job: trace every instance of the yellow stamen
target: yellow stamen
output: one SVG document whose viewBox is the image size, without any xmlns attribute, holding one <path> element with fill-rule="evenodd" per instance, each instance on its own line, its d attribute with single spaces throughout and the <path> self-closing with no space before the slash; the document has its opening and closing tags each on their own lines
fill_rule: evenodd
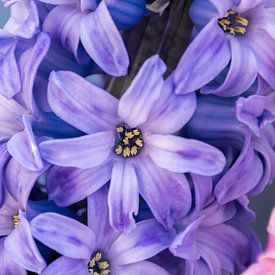
<svg viewBox="0 0 275 275">
<path fill-rule="evenodd" d="M 20 222 L 20 218 L 19 214 L 17 214 L 13 216 L 13 222 L 14 228 L 17 228 Z"/>
<path fill-rule="evenodd" d="M 102 258 L 102 253 L 98 252 L 97 252 L 93 258 L 91 258 L 88 264 L 88 271 L 89 271 L 91 275 L 109 275 L 111 272 L 109 268 L 110 265 L 109 264 L 107 261 L 100 261 Z"/>
</svg>

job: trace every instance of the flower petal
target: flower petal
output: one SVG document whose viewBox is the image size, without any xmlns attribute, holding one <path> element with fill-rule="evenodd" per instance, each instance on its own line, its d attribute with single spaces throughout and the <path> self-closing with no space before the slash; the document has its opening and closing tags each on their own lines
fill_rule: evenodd
<svg viewBox="0 0 275 275">
<path fill-rule="evenodd" d="M 176 95 L 174 92 L 175 87 L 174 86 L 172 76 L 171 78 L 166 79 L 159 98 L 154 105 L 150 115 L 149 119 L 142 128 L 147 132 L 157 134 L 167 134 L 174 133 L 182 128 L 189 120 L 194 113 L 196 106 L 196 97 L 194 93 L 192 93 L 185 95 Z"/>
<path fill-rule="evenodd" d="M 223 16 L 230 8 L 231 10 L 234 5 L 234 1 L 236 0 L 228 0 L 224 1 L 216 0 L 209 0 L 216 8 L 218 10 L 220 17 L 224 17 Z"/>
<path fill-rule="evenodd" d="M 81 131 L 88 133 L 105 130 L 115 129 L 117 121 L 116 111 L 117 113 L 118 100 L 108 93 L 85 80 L 76 74 L 71 72 L 52 72 L 49 79 L 48 96 L 49 103 L 54 112 L 65 121 Z"/>
<path fill-rule="evenodd" d="M 170 231 L 166 229 L 154 219 L 149 219 L 138 223 L 136 228 L 128 234 L 122 234 L 112 245 L 110 249 L 111 259 L 112 262 L 116 263 L 116 265 L 123 265 L 130 264 L 142 261 L 150 258 L 154 256 L 160 252 L 168 247 L 174 235 L 174 231 L 172 230 Z"/>
<path fill-rule="evenodd" d="M 83 16 L 76 6 L 72 5 L 65 5 L 59 4 L 59 6 L 54 7 L 48 14 L 43 24 L 43 31 L 49 33 L 53 39 L 61 43 L 63 47 L 69 50 L 74 54 L 75 58 L 77 58 L 78 49 L 80 38 L 80 25 L 82 16 Z"/>
<path fill-rule="evenodd" d="M 164 84 L 163 75 L 166 70 L 166 67 L 164 63 L 157 54 L 147 60 L 143 65 L 127 90 L 120 100 L 119 104 L 118 113 L 119 117 L 123 119 L 130 127 L 135 127 L 146 122 L 156 102 L 160 96 L 161 90 Z"/>
<path fill-rule="evenodd" d="M 1 238 L 0 241 L 0 268 L 1 272 L 5 275 L 27 275 L 27 271 L 21 266 L 14 262 L 8 254 L 6 253 L 4 245 L 5 238 Z"/>
<path fill-rule="evenodd" d="M 139 194 L 138 183 L 136 174 L 134 166 L 131 161 L 120 158 L 114 162 L 112 173 L 109 193 L 108 198 L 108 203 L 110 211 L 110 223 L 113 228 L 118 231 L 130 232 L 135 226 L 135 221 L 133 217 L 133 214 L 137 215 L 138 211 L 139 203 Z"/>
<path fill-rule="evenodd" d="M 0 31 L 0 57 L 1 55 L 0 62 L 0 93 L 9 99 L 21 91 L 21 83 L 20 74 L 15 55 L 16 41 L 12 36 L 4 31 Z"/>
<path fill-rule="evenodd" d="M 74 259 L 62 256 L 56 260 L 49 265 L 42 273 L 41 275 L 51 275 L 56 274 L 56 275 L 60 274 L 73 275 L 79 274 L 77 275 L 91 275 L 88 271 L 87 262 L 84 260 Z"/>
<path fill-rule="evenodd" d="M 13 158 L 11 158 L 8 163 L 5 169 L 5 183 L 8 191 L 25 209 L 30 195 L 30 193 L 33 187 L 40 175 L 42 175 L 44 172 L 48 167 L 46 164 L 43 169 L 41 171 L 35 172 L 29 170 L 24 167 L 18 162 Z"/>
<path fill-rule="evenodd" d="M 24 114 L 22 117 L 22 122 L 24 126 L 24 130 L 16 134 L 8 141 L 7 146 L 9 153 L 23 166 L 32 171 L 40 171 L 43 167 L 43 162 L 41 158 L 34 134 L 32 129 L 32 125 L 34 118 L 30 115 Z"/>
<path fill-rule="evenodd" d="M 93 231 L 86 226 L 73 219 L 54 213 L 44 213 L 46 214 L 41 214 L 32 219 L 31 223 L 31 230 L 34 237 L 44 244 L 60 253 L 62 255 L 76 259 L 80 259 L 89 260 L 93 251 L 95 242 L 95 237 Z"/>
<path fill-rule="evenodd" d="M 202 175 L 212 176 L 220 173 L 223 169 L 226 161 L 224 155 L 219 150 L 212 146 L 196 140 L 182 138 L 177 136 L 166 135 L 151 135 L 146 138 L 147 146 L 147 150 L 150 156 L 156 164 L 165 169 L 167 169 L 173 172 L 182 173 L 190 172 Z"/>
<path fill-rule="evenodd" d="M 35 34 L 39 32 L 39 17 L 37 8 L 36 3 L 34 0 L 21 0 L 19 1 L 15 1 L 15 2 L 11 7 L 11 16 L 6 24 L 5 23 L 4 29 L 11 33 L 24 38 L 32 38 Z"/>
<path fill-rule="evenodd" d="M 155 264 L 148 261 L 142 261 L 142 262 L 126 265 L 118 267 L 115 269 L 113 274 L 116 275 L 130 275 L 128 274 L 134 275 L 138 275 L 142 274 L 153 275 L 155 274 L 160 275 L 169 275 L 169 274 L 166 270 Z"/>
<path fill-rule="evenodd" d="M 189 93 L 197 90 L 207 84 L 217 76 L 225 67 L 229 62 L 231 56 L 229 44 L 222 29 L 218 25 L 215 18 L 208 23 L 208 24 L 195 38 L 188 47 L 181 59 L 176 69 L 174 80 L 176 87 L 176 94 L 182 94 Z"/>
<path fill-rule="evenodd" d="M 244 1 L 240 1 L 240 3 L 237 8 L 238 13 L 239 12 L 243 12 L 246 11 L 250 9 L 252 9 L 258 5 L 260 3 L 264 1 L 261 0 L 248 0 Z"/>
<path fill-rule="evenodd" d="M 137 165 L 136 173 L 138 178 L 140 193 L 150 208 L 156 219 L 166 227 L 171 227 L 175 221 L 185 216 L 190 209 L 191 205 L 191 194 L 189 185 L 184 175 L 176 173 L 172 173 L 155 165 L 153 161 L 148 157 L 143 157 Z M 165 203 L 163 203 L 163 199 L 165 199 Z"/>
<path fill-rule="evenodd" d="M 6 142 L 3 142 L 1 145 L 1 139 L 0 141 L 0 157 L 1 155 L 0 162 L 0 208 L 3 206 L 4 200 L 4 180 L 5 179 L 4 174 L 6 170 L 6 165 L 10 157 L 10 155 L 7 150 L 7 147 Z"/>
<path fill-rule="evenodd" d="M 85 49 L 93 60 L 108 74 L 116 76 L 121 76 L 126 75 L 129 64 L 129 59 L 128 54 L 123 41 L 119 32 L 115 25 L 104 1 L 101 1 L 97 8 L 94 12 L 91 12 L 84 17 L 81 22 L 81 28 L 80 33 L 81 41 Z"/>
<path fill-rule="evenodd" d="M 257 62 L 254 54 L 243 42 L 238 40 L 234 37 L 229 37 L 229 41 L 231 46 L 231 59 L 230 68 L 228 72 L 225 80 L 222 85 L 215 89 L 208 87 L 202 89 L 200 93 L 212 93 L 217 94 L 223 96 L 235 96 L 239 95 L 247 90 L 254 82 L 257 76 L 258 70 L 257 66 Z"/>
<path fill-rule="evenodd" d="M 109 220 L 109 214 L 107 201 L 108 195 L 108 189 L 106 185 L 99 190 L 88 197 L 87 202 L 88 206 L 87 207 L 87 212 L 88 226 L 92 229 L 95 234 L 96 238 L 96 246 L 100 251 L 100 248 L 104 249 L 105 247 L 109 247 L 114 241 L 118 234 L 114 232 L 110 225 Z"/>
<path fill-rule="evenodd" d="M 43 158 L 50 163 L 60 166 L 69 167 L 74 167 L 84 169 L 95 167 L 103 163 L 107 159 L 111 152 L 111 148 L 114 146 L 115 140 L 114 133 L 110 131 L 106 131 L 75 138 L 48 140 L 40 143 L 39 146 L 40 151 Z"/>
<path fill-rule="evenodd" d="M 6 238 L 4 243 L 6 251 L 11 258 L 16 262 L 27 270 L 39 273 L 46 267 L 46 262 L 42 257 L 32 237 L 30 226 L 22 211 L 20 214 L 20 222 L 17 228 L 15 228 L 13 232 Z"/>
<path fill-rule="evenodd" d="M 47 175 L 46 182 L 48 193 L 49 199 L 54 201 L 57 205 L 62 207 L 67 206 L 80 201 L 86 198 L 93 193 L 99 189 L 106 183 L 107 183 L 111 176 L 112 164 L 109 160 L 107 162 L 95 167 L 95 168 L 86 169 L 70 168 L 53 166 L 49 171 Z"/>
</svg>

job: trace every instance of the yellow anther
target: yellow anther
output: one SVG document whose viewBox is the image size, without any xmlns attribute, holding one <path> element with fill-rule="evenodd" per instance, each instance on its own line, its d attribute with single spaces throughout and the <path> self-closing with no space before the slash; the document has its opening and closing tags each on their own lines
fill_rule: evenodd
<svg viewBox="0 0 275 275">
<path fill-rule="evenodd" d="M 13 216 L 13 222 L 14 228 L 18 227 L 18 226 L 20 222 L 20 218 L 19 214 L 17 214 Z"/>
<path fill-rule="evenodd" d="M 109 270 L 105 270 L 101 271 L 101 274 L 99 275 L 106 275 L 110 274 L 111 271 Z"/>
<path fill-rule="evenodd" d="M 105 270 L 109 268 L 109 263 L 106 261 L 102 262 L 98 262 L 98 267 L 101 269 Z"/>
<path fill-rule="evenodd" d="M 126 145 L 130 144 L 129 143 L 129 138 L 127 137 L 126 136 L 123 140 L 123 144 Z"/>
<path fill-rule="evenodd" d="M 139 136 L 140 135 L 140 131 L 138 129 L 134 129 L 133 131 L 134 135 Z"/>
<path fill-rule="evenodd" d="M 240 23 L 241 25 L 246 27 L 247 25 L 248 27 L 249 21 L 247 19 L 242 17 L 238 15 L 236 18 L 236 22 Z"/>
<path fill-rule="evenodd" d="M 125 147 L 123 153 L 123 155 L 125 158 L 130 156 L 130 152 L 131 152 L 129 147 Z"/>
<path fill-rule="evenodd" d="M 121 154 L 123 150 L 121 145 L 118 145 L 116 149 L 115 147 L 115 153 L 119 155 L 120 154 Z"/>
<path fill-rule="evenodd" d="M 128 132 L 127 133 L 126 131 L 125 136 L 130 139 L 134 137 L 134 135 L 132 131 Z"/>
<path fill-rule="evenodd" d="M 123 131 L 123 127 L 119 126 L 116 128 L 117 133 L 122 133 Z"/>
<path fill-rule="evenodd" d="M 138 150 L 137 152 L 137 147 L 135 146 L 134 145 L 131 149 L 131 155 L 133 155 L 133 156 L 137 154 Z"/>
<path fill-rule="evenodd" d="M 88 264 L 88 270 L 91 275 L 106 275 L 110 274 L 109 263 L 106 261 L 99 261 L 102 259 L 102 255 L 100 252 L 96 252 L 95 256 L 91 258 Z"/>
<path fill-rule="evenodd" d="M 141 139 L 137 139 L 135 142 L 136 145 L 140 147 L 144 146 L 143 145 L 143 141 Z"/>
</svg>

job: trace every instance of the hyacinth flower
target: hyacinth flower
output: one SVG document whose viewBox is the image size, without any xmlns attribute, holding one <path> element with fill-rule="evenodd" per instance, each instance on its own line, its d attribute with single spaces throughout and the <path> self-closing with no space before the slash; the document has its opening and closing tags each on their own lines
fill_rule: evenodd
<svg viewBox="0 0 275 275">
<path fill-rule="evenodd" d="M 261 274 L 271 275 L 274 273 L 275 267 L 275 210 L 274 207 L 269 221 L 269 223 L 267 229 L 269 236 L 268 244 L 266 250 L 258 257 L 257 262 L 250 266 L 246 271 L 241 274 L 244 275 L 263 275 Z"/>
<path fill-rule="evenodd" d="M 10 7 L 10 17 L 6 24 L 5 23 L 4 29 L 10 33 L 25 38 L 31 38 L 35 35 L 40 31 L 39 20 L 39 15 L 37 7 L 35 0 L 1 0 L 5 7 Z"/>
<path fill-rule="evenodd" d="M 42 0 L 42 2 L 56 5 L 47 15 L 43 23 L 43 30 L 49 33 L 53 39 L 61 43 L 66 48 L 70 50 L 78 60 L 80 47 L 83 46 L 86 51 L 92 59 L 102 70 L 111 75 L 117 76 L 121 76 L 127 73 L 129 62 L 128 54 L 118 28 L 125 29 L 134 25 L 145 15 L 145 5 L 144 0 L 133 1 L 125 0 L 112 0 L 100 1 L 94 0 L 90 1 L 80 0 L 66 1 L 46 0 Z"/>
<path fill-rule="evenodd" d="M 175 73 L 175 82 L 177 86 L 176 93 L 187 93 L 202 88 L 201 93 L 212 93 L 224 96 L 234 96 L 239 95 L 247 90 L 253 83 L 258 75 L 265 79 L 274 90 L 275 82 L 273 73 L 275 68 L 275 59 L 273 54 L 275 42 L 274 23 L 273 19 L 275 16 L 275 1 L 255 0 L 256 1 L 244 0 L 229 0 L 225 1 L 215 0 L 194 0 L 190 10 L 190 16 L 198 33 L 183 55 Z M 227 73 L 222 84 L 217 86 L 209 86 L 203 87 L 220 74 L 226 68 Z"/>
<path fill-rule="evenodd" d="M 180 274 L 190 275 L 213 274 L 238 274 L 242 271 L 255 260 L 256 256 L 261 250 L 260 242 L 252 230 L 246 224 L 254 219 L 254 214 L 247 208 L 248 200 L 244 197 L 237 201 L 222 205 L 217 204 L 213 199 L 212 186 L 213 184 L 210 177 L 205 177 L 196 175 L 192 175 L 192 179 L 194 184 L 195 194 L 194 202 L 195 207 L 189 216 L 177 222 L 174 227 L 177 232 L 169 247 L 170 252 L 175 256 L 185 261 L 185 272 Z"/>
<path fill-rule="evenodd" d="M 52 109 L 61 119 L 88 135 L 66 139 L 53 139 L 47 138 L 39 144 L 39 150 L 44 160 L 59 167 L 53 167 L 49 172 L 47 178 L 47 186 L 50 199 L 54 200 L 59 206 L 67 206 L 85 198 L 94 192 L 111 179 L 108 202 L 110 209 L 110 223 L 115 229 L 128 231 L 134 227 L 133 213 L 138 214 L 139 192 L 148 204 L 157 219 L 166 226 L 171 226 L 174 219 L 184 215 L 189 211 L 191 201 L 189 186 L 182 172 L 191 172 L 207 175 L 214 175 L 221 172 L 225 163 L 224 155 L 215 148 L 207 144 L 173 135 L 191 118 L 196 106 L 196 98 L 193 93 L 186 96 L 176 96 L 173 92 L 174 88 L 171 79 L 164 81 L 162 75 L 167 68 L 158 56 L 154 56 L 145 62 L 140 71 L 120 101 L 108 93 L 71 72 L 53 72 L 50 77 L 48 91 L 48 101 Z M 161 197 L 166 197 L 166 204 L 162 203 Z"/>
<path fill-rule="evenodd" d="M 146 260 L 165 249 L 171 240 L 173 232 L 168 231 L 155 220 L 151 219 L 145 220 L 137 224 L 137 227 L 129 234 L 118 234 L 111 228 L 108 218 L 107 193 L 107 187 L 101 189 L 88 198 L 88 226 L 80 223 L 72 219 L 58 214 L 50 213 L 44 213 L 37 216 L 31 221 L 31 231 L 34 237 L 47 246 L 63 255 L 49 265 L 42 273 L 44 275 L 53 274 L 62 275 L 64 274 L 73 275 L 77 274 L 82 275 L 106 275 L 111 274 L 120 275 L 129 274 L 133 275 L 144 274 L 152 275 L 156 274 L 165 275 L 169 273 L 155 264 Z"/>
<path fill-rule="evenodd" d="M 243 196 L 244 195 L 256 195 L 263 191 L 266 186 L 275 176 L 275 163 L 274 138 L 275 130 L 272 124 L 275 104 L 273 93 L 268 95 L 253 95 L 246 98 L 237 98 L 231 99 L 213 96 L 200 96 L 198 99 L 198 105 L 197 110 L 187 126 L 188 136 L 194 138 L 207 142 L 223 150 L 228 161 L 226 166 L 222 174 L 215 178 L 215 184 L 214 193 L 219 203 L 223 204 Z"/>
</svg>

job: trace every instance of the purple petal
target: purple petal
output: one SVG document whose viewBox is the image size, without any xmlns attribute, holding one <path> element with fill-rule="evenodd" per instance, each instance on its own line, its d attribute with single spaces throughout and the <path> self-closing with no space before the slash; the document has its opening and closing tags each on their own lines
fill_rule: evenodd
<svg viewBox="0 0 275 275">
<path fill-rule="evenodd" d="M 56 114 L 65 121 L 81 131 L 88 133 L 105 130 L 114 129 L 116 125 L 119 122 L 116 115 L 117 111 L 118 100 L 108 93 L 85 80 L 76 74 L 69 72 L 52 72 L 50 76 L 48 92 L 48 99 L 51 107 Z"/>
<path fill-rule="evenodd" d="M 216 0 L 209 0 L 216 8 L 218 10 L 219 14 L 220 17 L 224 17 L 223 16 L 228 10 L 233 8 L 235 1 L 236 0 L 228 0 L 224 1 Z"/>
<path fill-rule="evenodd" d="M 160 252 L 168 247 L 173 237 L 174 231 L 168 231 L 160 224 L 154 219 L 150 219 L 138 223 L 136 228 L 128 234 L 122 234 L 112 245 L 110 249 L 111 259 L 112 262 L 116 263 L 116 265 L 123 265 L 130 264 L 142 261 L 150 258 L 154 256 Z"/>
<path fill-rule="evenodd" d="M 30 222 L 31 226 L 31 230 L 34 237 L 44 244 L 60 253 L 62 255 L 76 259 L 80 259 L 89 260 L 93 251 L 95 242 L 95 237 L 93 232 L 91 229 L 75 220 L 55 213 L 45 213 L 37 216 Z"/>
<path fill-rule="evenodd" d="M 173 172 L 182 173 L 190 172 L 209 176 L 219 174 L 223 169 L 226 161 L 224 155 L 219 150 L 212 146 L 196 140 L 182 138 L 177 136 L 166 135 L 149 135 L 146 139 L 148 153 L 156 164 L 163 168 Z"/>
<path fill-rule="evenodd" d="M 176 94 L 182 94 L 189 93 L 201 88 L 212 80 L 223 70 L 230 60 L 230 51 L 229 44 L 222 29 L 218 25 L 216 19 L 212 19 L 208 24 L 196 37 L 191 43 L 183 55 L 175 72 L 174 82 L 176 86 Z M 210 67 L 209 64 L 213 64 Z"/>
<path fill-rule="evenodd" d="M 106 131 L 75 138 L 48 140 L 40 143 L 39 146 L 40 151 L 43 158 L 50 163 L 60 166 L 69 167 L 74 167 L 84 169 L 92 168 L 97 166 L 103 163 L 107 159 L 111 152 L 111 148 L 114 146 L 115 140 L 114 132 Z"/>
<path fill-rule="evenodd" d="M 39 176 L 47 169 L 46 165 L 43 170 L 38 172 L 34 172 L 29 170 L 24 167 L 18 162 L 13 158 L 11 158 L 8 163 L 5 170 L 5 183 L 8 191 L 25 209 L 29 198 L 30 193 Z"/>
<path fill-rule="evenodd" d="M 6 97 L 10 99 L 21 90 L 21 82 L 19 70 L 15 56 L 16 40 L 9 34 L 4 31 L 0 31 L 0 45 L 1 43 L 0 50 L 0 93 Z"/>
<path fill-rule="evenodd" d="M 85 49 L 93 60 L 108 74 L 116 76 L 121 76 L 126 74 L 129 64 L 129 60 L 126 48 L 119 32 L 115 25 L 109 12 L 104 1 L 101 1 L 96 10 L 88 14 L 82 19 L 80 33 L 81 41 Z"/>
<path fill-rule="evenodd" d="M 3 275 L 27 275 L 27 271 L 21 266 L 14 262 L 8 254 L 6 253 L 4 245 L 5 238 L 1 238 L 0 241 L 0 269 Z"/>
<path fill-rule="evenodd" d="M 251 50 L 242 42 L 244 41 L 240 41 L 235 37 L 229 37 L 229 43 L 230 41 L 232 55 L 231 59 L 230 68 L 227 74 L 227 76 L 223 84 L 216 89 L 206 87 L 201 90 L 202 93 L 213 93 L 218 94 L 224 96 L 234 96 L 239 95 L 247 90 L 254 82 L 257 76 L 258 69 L 256 60 L 255 56 Z"/>
<path fill-rule="evenodd" d="M 189 120 L 194 113 L 196 106 L 196 97 L 194 93 L 191 93 L 187 95 L 176 95 L 174 92 L 174 86 L 172 76 L 166 80 L 163 87 L 159 98 L 153 106 L 153 110 L 151 111 L 149 120 L 145 124 L 142 128 L 151 133 L 163 134 L 167 134 L 174 133 L 182 128 Z M 177 119 L 180 117 L 182 119 Z"/>
<path fill-rule="evenodd" d="M 67 206 L 80 201 L 86 198 L 93 193 L 99 189 L 109 180 L 111 176 L 112 164 L 109 160 L 101 165 L 94 168 L 87 169 L 69 168 L 53 166 L 49 171 L 47 175 L 46 182 L 48 193 L 49 199 L 54 201 L 57 205 L 62 207 Z"/>
<path fill-rule="evenodd" d="M 261 161 L 250 146 L 252 144 L 248 141 L 244 147 L 239 157 L 232 166 L 219 181 L 216 186 L 214 192 L 217 198 L 218 202 L 223 204 L 238 198 L 246 194 L 259 184 L 263 174 L 263 165 Z"/>
<path fill-rule="evenodd" d="M 258 65 L 258 71 L 262 78 L 274 89 L 275 87 L 275 79 L 273 73 L 275 69 L 275 57 L 273 53 L 274 53 L 274 45 L 275 41 L 274 40 L 265 30 L 253 30 L 250 34 L 248 33 L 244 42 L 248 45 L 247 46 L 251 48 L 255 55 Z"/>
<path fill-rule="evenodd" d="M 10 157 L 10 155 L 7 150 L 7 147 L 6 142 L 1 143 L 3 144 L 0 143 L 0 157 L 1 155 L 0 162 L 0 209 L 3 205 L 4 201 L 4 174 L 6 169 L 6 165 Z"/>
<path fill-rule="evenodd" d="M 143 65 L 127 90 L 120 100 L 119 104 L 118 113 L 119 117 L 126 122 L 129 126 L 134 127 L 138 126 L 146 122 L 156 102 L 160 96 L 161 90 L 164 83 L 163 79 L 163 75 L 166 70 L 166 67 L 164 63 L 157 54 L 147 60 Z"/>
<path fill-rule="evenodd" d="M 5 240 L 4 244 L 6 251 L 11 258 L 17 263 L 26 269 L 35 272 L 40 273 L 46 266 L 46 262 L 42 257 L 32 237 L 30 226 L 28 222 L 25 217 L 25 214 L 22 212 L 20 212 L 20 222 L 18 227 L 14 229 L 14 230 Z"/>
<path fill-rule="evenodd" d="M 144 157 L 138 164 L 136 171 L 138 179 L 140 193 L 147 203 L 157 220 L 167 227 L 171 227 L 175 221 L 183 217 L 190 210 L 191 204 L 191 194 L 189 185 L 184 175 L 176 173 L 172 173 L 155 165 L 149 157 Z M 165 204 L 163 201 L 164 198 Z"/>
<path fill-rule="evenodd" d="M 144 274 L 151 275 L 155 274 L 160 275 L 169 275 L 169 274 L 166 270 L 155 264 L 147 261 L 142 261 L 142 262 L 126 265 L 115 268 L 114 272 L 112 272 L 112 274 L 117 275 L 129 275 L 129 274 L 133 275 L 137 275 Z"/>
<path fill-rule="evenodd" d="M 19 1 L 15 1 L 15 2 L 11 7 L 11 16 L 7 23 L 5 24 L 4 29 L 13 34 L 26 38 L 32 38 L 35 34 L 39 32 L 39 17 L 37 8 L 36 3 L 34 0 L 21 0 Z"/>
<path fill-rule="evenodd" d="M 19 102 L 18 97 L 21 97 L 21 101 L 23 105 L 25 105 L 26 109 L 34 115 L 36 111 L 35 103 L 33 98 L 34 92 L 34 82 L 37 75 L 38 68 L 40 64 L 46 55 L 49 49 L 51 40 L 48 34 L 44 33 L 40 33 L 37 37 L 35 44 L 27 50 L 20 56 L 19 63 L 19 67 L 21 75 L 22 85 L 22 93 L 18 94 L 16 99 Z"/>
<path fill-rule="evenodd" d="M 22 117 L 22 122 L 24 126 L 24 130 L 16 134 L 8 141 L 7 146 L 9 153 L 22 165 L 28 169 L 32 171 L 40 171 L 43 167 L 43 162 L 41 158 L 34 134 L 32 129 L 32 125 L 34 118 L 30 115 L 24 114 Z"/>
<path fill-rule="evenodd" d="M 60 257 L 49 265 L 42 273 L 41 275 L 51 275 L 56 274 L 56 275 L 60 274 L 73 275 L 79 274 L 77 275 L 89 275 L 87 263 L 85 260 L 74 259 L 62 256 L 63 257 Z"/>
<path fill-rule="evenodd" d="M 109 214 L 107 201 L 108 193 L 108 189 L 106 185 L 90 196 L 88 197 L 87 201 L 88 207 L 87 211 L 88 225 L 94 232 L 96 237 L 96 247 L 100 250 L 110 246 L 117 237 L 118 234 L 114 232 L 109 223 Z"/>
<path fill-rule="evenodd" d="M 240 1 L 240 4 L 238 6 L 236 11 L 241 12 L 248 11 L 246 10 L 252 9 L 262 2 L 265 2 L 261 0 L 247 0 L 245 1 Z"/>
<path fill-rule="evenodd" d="M 69 5 L 68 0 L 65 6 L 60 3 L 57 4 L 61 5 L 52 9 L 48 14 L 43 24 L 43 30 L 49 33 L 53 39 L 61 43 L 65 48 L 70 50 L 74 55 L 77 59 L 78 48 L 80 39 L 80 25 L 82 16 L 83 16 L 77 7 L 73 5 Z M 77 1 L 71 1 L 76 3 L 77 5 Z M 52 1 L 46 1 L 49 2 L 54 2 Z"/>
<path fill-rule="evenodd" d="M 129 160 L 121 159 L 115 160 L 113 167 L 112 173 L 109 193 L 108 198 L 108 203 L 110 211 L 110 223 L 113 228 L 118 231 L 130 232 L 135 226 L 135 221 L 133 217 L 133 214 L 137 215 L 138 211 L 139 203 L 139 194 L 138 183 L 134 165 Z"/>
</svg>

